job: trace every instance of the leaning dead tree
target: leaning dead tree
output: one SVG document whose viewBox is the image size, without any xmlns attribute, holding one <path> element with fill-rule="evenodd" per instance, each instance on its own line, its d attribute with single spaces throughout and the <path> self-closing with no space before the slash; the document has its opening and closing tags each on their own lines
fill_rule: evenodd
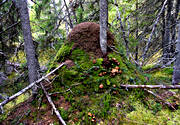
<svg viewBox="0 0 180 125">
<path fill-rule="evenodd" d="M 146 58 L 149 47 L 154 33 L 155 31 L 155 29 L 159 21 L 161 15 L 164 10 L 165 6 L 166 5 L 168 0 L 165 0 L 161 9 L 157 16 L 157 17 L 154 24 L 153 23 L 153 27 L 150 35 L 146 44 L 143 55 L 142 58 L 143 56 L 143 63 L 145 59 Z"/>
</svg>

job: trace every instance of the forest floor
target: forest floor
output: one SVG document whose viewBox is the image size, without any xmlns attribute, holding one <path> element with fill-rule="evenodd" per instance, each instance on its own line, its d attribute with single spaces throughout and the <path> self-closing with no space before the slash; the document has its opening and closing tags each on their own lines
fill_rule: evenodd
<svg viewBox="0 0 180 125">
<path fill-rule="evenodd" d="M 68 58 L 73 61 L 70 66 L 66 66 L 59 70 L 54 74 L 48 77 L 52 84 L 44 83 L 56 107 L 67 124 L 71 125 L 76 124 L 97 124 L 101 125 L 108 124 L 138 125 L 143 124 L 163 125 L 180 124 L 180 111 L 179 107 L 180 101 L 180 92 L 177 90 L 149 90 L 159 96 L 160 98 L 151 94 L 143 89 L 124 89 L 120 87 L 120 84 L 144 84 L 148 85 L 164 84 L 168 85 L 171 84 L 172 74 L 172 69 L 170 68 L 158 69 L 148 72 L 149 68 L 144 68 L 144 70 L 140 70 L 131 64 L 124 58 L 114 53 L 109 54 L 107 59 L 99 58 L 90 58 L 88 54 L 81 50 L 75 48 Z M 32 97 L 14 107 L 9 111 L 1 122 L 4 125 L 11 124 L 15 125 L 19 124 L 21 125 L 25 124 L 46 125 L 52 124 L 56 125 L 60 124 L 57 118 L 47 100 L 42 90 L 39 90 L 39 94 L 37 98 L 33 100 Z M 52 69 L 58 65 L 62 58 L 58 57 L 51 67 Z M 64 48 L 59 50 L 61 54 L 61 51 L 68 50 L 64 45 Z M 167 105 L 167 102 L 171 104 L 175 109 L 173 109 Z"/>
<path fill-rule="evenodd" d="M 60 113 L 62 117 L 68 125 L 92 125 L 96 124 L 101 125 L 117 125 L 121 124 L 126 125 L 143 125 L 147 124 L 156 125 L 169 125 L 180 124 L 180 94 L 179 90 L 143 89 L 138 88 L 134 89 L 122 88 L 121 85 L 129 84 L 132 85 L 171 85 L 173 69 L 171 68 L 158 69 L 150 71 L 152 66 L 148 66 L 140 68 L 137 67 L 128 60 L 125 53 L 122 48 L 117 48 L 120 53 L 116 53 L 109 49 L 106 57 L 102 58 L 102 54 L 99 54 L 100 48 L 98 40 L 99 35 L 94 32 L 88 32 L 90 25 L 80 25 L 81 30 L 71 34 L 69 39 L 74 38 L 73 40 L 79 43 L 74 44 L 73 42 L 63 44 L 56 54 L 52 55 L 55 52 L 47 51 L 40 56 L 41 65 L 47 64 L 48 70 L 46 73 L 48 73 L 60 65 L 62 62 L 69 61 L 69 65 L 64 66 L 53 74 L 49 76 L 47 81 L 43 81 L 43 85 L 51 97 L 57 109 Z M 6 112 L 0 116 L 0 123 L 4 125 L 23 125 L 27 124 L 42 125 L 60 125 L 48 102 L 44 94 L 42 89 L 39 89 L 37 98 L 32 100 L 32 97 L 28 97 L 21 99 L 16 99 L 20 103 L 15 106 L 11 104 L 5 106 Z M 16 91 L 16 92 L 23 88 L 25 84 L 17 83 L 20 87 Z M 94 27 L 92 30 L 99 29 L 97 25 L 93 23 Z M 15 86 L 12 85 L 7 88 L 12 88 L 12 92 Z M 89 44 L 82 43 L 84 42 L 89 42 Z M 80 34 L 83 36 L 75 36 Z M 110 37 L 110 41 L 114 38 Z M 10 89 L 7 90 L 9 93 Z M 81 47 L 82 44 L 85 45 Z"/>
</svg>

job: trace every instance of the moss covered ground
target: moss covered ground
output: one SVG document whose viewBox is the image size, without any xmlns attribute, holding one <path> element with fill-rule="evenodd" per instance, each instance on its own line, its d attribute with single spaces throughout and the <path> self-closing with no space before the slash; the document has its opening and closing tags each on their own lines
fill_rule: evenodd
<svg viewBox="0 0 180 125">
<path fill-rule="evenodd" d="M 73 65 L 69 66 L 65 66 L 49 77 L 49 81 L 53 81 L 51 87 L 48 91 L 57 107 L 64 120 L 70 125 L 75 124 L 93 125 L 94 124 L 104 125 L 108 124 L 139 125 L 143 124 L 162 125 L 169 125 L 180 124 L 180 110 L 178 106 L 180 102 L 179 97 L 179 90 L 151 90 L 169 102 L 176 105 L 176 110 L 173 110 L 166 106 L 165 103 L 148 93 L 142 89 L 122 89 L 119 84 L 133 84 L 137 85 L 142 84 L 171 84 L 172 69 L 162 69 L 146 73 L 141 69 L 139 69 L 128 61 L 125 56 L 114 53 L 109 53 L 107 58 L 96 58 L 82 50 L 77 48 L 72 50 L 72 44 L 63 44 L 54 59 L 50 63 L 48 73 L 62 62 L 68 60 L 72 60 Z M 21 114 L 22 118 L 17 120 L 19 124 L 23 124 L 29 120 L 33 123 L 37 124 L 41 123 L 44 118 L 49 118 L 47 113 L 51 109 L 41 90 L 39 90 L 39 95 L 36 100 L 32 101 L 28 110 L 30 113 L 23 115 Z M 54 114 L 54 120 L 48 120 L 54 124 L 59 124 Z M 3 123 L 7 123 L 11 124 L 12 120 L 8 120 L 8 115 L 6 119 Z M 5 119 L 4 117 L 0 119 Z"/>
</svg>

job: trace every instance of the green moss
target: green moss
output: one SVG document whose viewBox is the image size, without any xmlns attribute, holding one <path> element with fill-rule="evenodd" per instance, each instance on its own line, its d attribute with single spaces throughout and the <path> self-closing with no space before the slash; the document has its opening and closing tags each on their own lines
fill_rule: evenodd
<svg viewBox="0 0 180 125">
<path fill-rule="evenodd" d="M 92 66 L 92 61 L 89 61 L 90 58 L 89 57 L 87 53 L 85 53 L 85 51 L 79 49 L 75 49 L 77 50 L 74 50 L 71 54 L 70 60 L 71 58 L 75 63 L 77 67 L 78 68 L 80 69 L 78 70 L 87 70 L 91 68 Z"/>
<path fill-rule="evenodd" d="M 141 103 L 137 102 L 132 105 L 135 107 L 135 111 L 133 111 L 128 114 L 127 113 L 127 118 L 135 122 L 138 122 L 140 124 L 144 123 L 148 124 L 152 124 L 152 123 L 156 124 L 155 123 L 157 124 L 158 121 L 155 120 L 155 116 L 153 115 L 151 111 L 150 111 L 145 108 L 144 107 Z"/>
<path fill-rule="evenodd" d="M 50 62 L 50 64 L 48 72 L 50 72 L 51 69 L 55 66 L 56 68 L 57 62 L 61 62 L 64 61 L 65 57 L 68 55 L 69 55 L 70 52 L 72 48 L 73 44 L 74 43 L 66 43 L 65 45 L 64 43 L 58 51 L 56 55 L 53 60 L 53 61 Z"/>
<path fill-rule="evenodd" d="M 146 109 L 144 105 L 140 102 L 135 101 L 137 102 L 133 104 L 135 108 L 135 111 L 129 112 L 131 113 L 127 114 L 127 119 L 124 119 L 130 121 L 131 121 L 135 123 L 142 124 L 142 123 L 144 124 L 148 124 L 159 125 L 159 124 L 163 125 L 168 124 L 168 125 L 179 124 L 180 117 L 179 113 L 180 115 L 180 110 L 174 111 L 176 112 L 171 112 L 171 111 L 166 109 L 160 110 L 155 114 L 150 110 Z"/>
<path fill-rule="evenodd" d="M 154 65 L 150 64 L 148 65 L 146 65 L 141 68 L 144 70 L 148 70 L 154 67 Z"/>
<path fill-rule="evenodd" d="M 176 119 L 179 119 L 179 117 L 174 118 L 171 117 L 172 113 L 169 111 L 163 112 L 164 108 L 161 104 L 154 101 L 154 99 L 144 101 L 148 95 L 143 90 L 139 89 L 127 89 L 127 91 L 123 89 L 117 88 L 122 84 L 155 84 L 151 81 L 155 80 L 153 74 L 144 74 L 126 59 L 126 58 L 116 54 L 112 53 L 108 55 L 109 59 L 115 58 L 119 61 L 119 65 L 113 63 L 109 68 L 103 67 L 103 58 L 96 59 L 96 63 L 93 63 L 88 54 L 84 51 L 79 49 L 74 49 L 68 58 L 72 60 L 75 64 L 72 68 L 63 67 L 59 69 L 54 82 L 53 83 L 53 89 L 49 92 L 60 92 L 64 97 L 66 101 L 70 102 L 71 106 L 69 110 L 66 111 L 61 108 L 59 110 L 65 120 L 72 119 L 78 119 L 74 124 L 92 124 L 91 119 L 86 113 L 90 112 L 94 114 L 98 120 L 102 120 L 104 124 L 109 122 L 116 118 L 120 120 L 120 121 L 116 123 L 128 124 L 159 124 L 157 123 L 166 124 L 174 124 Z M 69 51 L 71 47 L 65 47 L 65 44 L 59 51 L 53 61 L 53 66 L 58 63 L 59 60 L 63 60 Z M 109 75 L 114 67 L 118 66 L 122 72 L 122 74 L 118 74 L 113 77 Z M 170 113 L 166 116 L 174 119 L 168 121 L 166 117 L 163 116 L 163 114 Z M 172 72 L 170 70 L 166 70 L 162 72 L 165 74 L 169 74 Z M 108 72 L 105 75 L 101 76 L 99 74 L 103 72 Z M 103 88 L 99 88 L 99 84 L 103 84 Z M 67 52 L 64 56 L 63 52 Z M 113 87 L 114 83 L 117 87 Z M 178 115 L 177 111 L 174 115 Z M 160 122 L 157 120 L 160 119 Z"/>
<path fill-rule="evenodd" d="M 63 119 L 64 120 L 68 120 L 68 115 L 69 115 L 67 111 L 60 107 L 59 109 L 61 116 Z"/>
</svg>

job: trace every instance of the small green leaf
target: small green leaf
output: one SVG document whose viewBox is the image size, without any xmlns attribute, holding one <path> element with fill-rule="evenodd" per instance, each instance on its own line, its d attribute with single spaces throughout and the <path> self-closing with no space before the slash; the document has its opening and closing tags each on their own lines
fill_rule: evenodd
<svg viewBox="0 0 180 125">
<path fill-rule="evenodd" d="M 112 84 L 111 83 L 107 78 L 106 83 L 108 85 Z"/>
</svg>

